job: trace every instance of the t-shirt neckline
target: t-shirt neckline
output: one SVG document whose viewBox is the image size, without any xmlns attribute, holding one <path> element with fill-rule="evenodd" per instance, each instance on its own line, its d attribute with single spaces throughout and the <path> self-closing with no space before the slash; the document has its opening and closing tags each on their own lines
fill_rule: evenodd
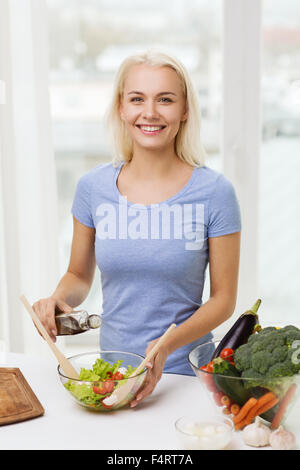
<svg viewBox="0 0 300 470">
<path fill-rule="evenodd" d="M 134 203 L 130 201 L 125 197 L 121 194 L 117 186 L 117 179 L 122 167 L 125 162 L 121 162 L 121 164 L 115 169 L 114 182 L 114 190 L 116 195 L 119 202 L 127 204 L 129 206 L 133 206 L 137 208 L 147 210 L 156 207 L 158 207 L 164 204 L 169 204 L 175 200 L 183 195 L 190 187 L 192 185 L 195 178 L 196 174 L 197 167 L 194 167 L 192 174 L 187 182 L 179 192 L 167 199 L 163 201 L 158 203 L 148 204 Z"/>
</svg>

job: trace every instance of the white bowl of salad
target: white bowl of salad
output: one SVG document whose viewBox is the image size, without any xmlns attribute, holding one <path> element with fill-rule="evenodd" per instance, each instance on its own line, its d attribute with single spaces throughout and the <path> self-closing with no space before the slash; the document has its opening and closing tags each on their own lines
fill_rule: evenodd
<svg viewBox="0 0 300 470">
<path fill-rule="evenodd" d="M 58 373 L 61 381 L 64 387 L 75 401 L 81 405 L 99 411 L 111 411 L 126 407 L 130 403 L 141 387 L 146 377 L 147 369 L 143 369 L 138 375 L 129 377 L 139 365 L 143 361 L 144 357 L 133 353 L 117 351 L 99 351 L 80 354 L 67 358 L 79 374 L 79 379 L 74 379 L 66 376 L 60 366 L 58 366 Z M 128 381 L 132 384 L 126 397 L 119 403 L 110 402 L 109 398 L 117 388 Z"/>
</svg>

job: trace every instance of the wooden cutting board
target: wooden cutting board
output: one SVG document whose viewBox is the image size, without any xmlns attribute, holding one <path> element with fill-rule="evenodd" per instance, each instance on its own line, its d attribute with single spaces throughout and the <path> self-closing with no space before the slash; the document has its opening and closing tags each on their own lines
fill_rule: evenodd
<svg viewBox="0 0 300 470">
<path fill-rule="evenodd" d="M 40 416 L 44 414 L 44 409 L 31 388 L 19 369 L 17 368 L 0 368 L 0 425 L 9 424 L 22 421 Z"/>
</svg>

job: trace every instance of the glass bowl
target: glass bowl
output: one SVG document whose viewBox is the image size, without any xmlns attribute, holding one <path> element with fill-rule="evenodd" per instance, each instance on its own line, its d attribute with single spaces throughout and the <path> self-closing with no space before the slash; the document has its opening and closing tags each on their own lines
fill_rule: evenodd
<svg viewBox="0 0 300 470">
<path fill-rule="evenodd" d="M 176 433 L 180 444 L 180 448 L 187 450 L 221 450 L 226 448 L 232 439 L 233 435 L 233 423 L 231 419 L 227 417 L 218 415 L 213 415 L 208 419 L 198 419 L 184 416 L 178 419 L 175 424 Z"/>
<path fill-rule="evenodd" d="M 59 364 L 58 369 L 59 378 L 65 389 L 72 398 L 79 404 L 85 407 L 98 411 L 111 411 L 126 407 L 130 403 L 141 387 L 146 377 L 147 369 L 145 368 L 136 376 L 130 378 L 118 380 L 95 381 L 74 379 L 66 376 Z M 91 369 L 96 360 L 100 358 L 113 365 L 118 361 L 122 360 L 121 368 L 130 366 L 134 368 L 138 367 L 145 357 L 133 353 L 117 351 L 99 351 L 80 354 L 67 358 L 79 374 L 82 368 L 87 369 Z M 121 402 L 111 406 L 105 405 L 102 401 L 104 397 L 99 390 L 103 389 L 103 384 L 106 384 L 106 396 L 107 398 L 115 389 L 130 380 L 131 386 L 126 397 Z"/>
<path fill-rule="evenodd" d="M 235 416 L 240 408 L 252 397 L 257 400 L 263 395 L 270 391 L 274 393 L 278 399 L 277 403 L 270 409 L 257 415 L 269 423 L 273 422 L 273 426 L 277 428 L 280 424 L 284 425 L 288 416 L 296 403 L 300 395 L 300 374 L 273 379 L 267 378 L 263 379 L 253 378 L 231 377 L 206 371 L 200 368 L 207 364 L 207 357 L 211 358 L 215 349 L 219 346 L 220 340 L 216 341 L 212 340 L 195 348 L 188 354 L 188 359 L 191 366 L 196 375 L 200 380 L 201 385 L 209 399 L 213 409 L 216 414 L 229 416 L 235 421 Z M 239 426 L 236 422 L 235 429 L 242 429 L 243 425 Z M 278 416 L 282 414 L 282 418 L 278 424 Z M 277 413 L 276 421 L 272 421 Z"/>
</svg>

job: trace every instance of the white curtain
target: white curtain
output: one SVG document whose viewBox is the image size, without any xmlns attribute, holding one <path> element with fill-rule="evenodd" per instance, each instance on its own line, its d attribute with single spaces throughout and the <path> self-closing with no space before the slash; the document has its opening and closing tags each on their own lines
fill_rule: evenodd
<svg viewBox="0 0 300 470">
<path fill-rule="evenodd" d="M 22 292 L 31 303 L 52 293 L 59 279 L 59 254 L 57 200 L 54 156 L 52 144 L 48 89 L 48 58 L 46 6 L 44 0 L 1 0 L 0 5 L 0 79 L 5 81 L 6 95 L 5 105 L 0 105 L 1 198 L 2 208 L 0 213 L 1 299 L 0 338 L 8 351 L 32 353 L 44 352 L 45 348 L 19 298 Z"/>
</svg>

